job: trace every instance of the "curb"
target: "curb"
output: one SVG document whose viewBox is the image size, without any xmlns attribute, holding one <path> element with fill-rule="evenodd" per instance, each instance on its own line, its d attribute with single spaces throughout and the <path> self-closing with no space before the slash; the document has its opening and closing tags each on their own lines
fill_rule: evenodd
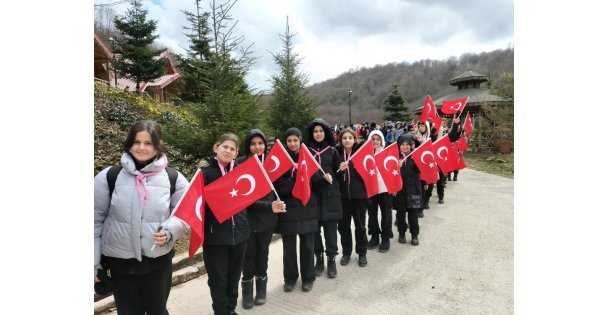
<svg viewBox="0 0 608 315">
<path fill-rule="evenodd" d="M 200 247 L 194 255 L 192 259 L 188 258 L 188 252 L 180 254 L 174 256 L 172 260 L 172 287 L 196 278 L 206 273 L 206 268 L 205 270 L 202 254 L 202 247 Z M 94 315 L 102 315 L 115 309 L 115 304 L 113 294 L 102 296 L 94 294 Z M 271 240 L 271 243 L 281 238 L 281 234 L 274 234 Z"/>
</svg>

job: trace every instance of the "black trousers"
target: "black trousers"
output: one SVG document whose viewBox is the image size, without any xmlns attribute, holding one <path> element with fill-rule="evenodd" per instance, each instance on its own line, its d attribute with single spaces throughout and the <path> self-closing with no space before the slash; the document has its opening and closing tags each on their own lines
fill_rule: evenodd
<svg viewBox="0 0 608 315">
<path fill-rule="evenodd" d="M 397 209 L 396 218 L 398 230 L 400 234 L 406 232 L 408 228 L 408 224 L 405 219 L 407 213 L 407 218 L 409 225 L 410 231 L 412 235 L 419 235 L 419 226 L 418 219 L 417 210 L 413 209 L 407 209 L 407 211 L 405 209 Z"/>
<path fill-rule="evenodd" d="M 341 243 L 344 256 L 345 255 L 351 255 L 353 246 L 351 227 L 351 217 L 355 227 L 355 240 L 356 244 L 355 248 L 355 252 L 360 255 L 365 256 L 367 252 L 367 240 L 365 224 L 366 216 L 366 199 L 346 199 L 342 198 L 343 211 L 343 215 L 342 219 L 338 221 L 338 228 L 341 238 Z"/>
<path fill-rule="evenodd" d="M 308 233 L 310 234 L 288 235 L 282 235 L 283 251 L 283 265 L 284 283 L 295 283 L 299 277 L 298 270 L 297 239 L 298 235 L 300 239 L 300 245 L 299 249 L 300 255 L 300 274 L 303 282 L 308 282 L 313 281 L 316 279 L 313 268 L 314 266 L 314 241 L 315 233 Z"/>
<path fill-rule="evenodd" d="M 447 179 L 446 176 L 445 177 L 441 171 L 439 173 L 439 179 L 436 186 L 437 186 L 437 192 L 439 199 L 443 199 L 444 197 L 444 185 Z"/>
<path fill-rule="evenodd" d="M 113 272 L 112 279 L 114 283 L 114 288 L 113 292 L 118 315 L 142 315 L 146 314 L 153 315 L 163 315 L 167 314 L 166 305 L 169 295 L 171 287 L 172 273 L 172 265 L 169 260 L 166 265 L 161 268 L 146 274 L 140 275 L 124 274 Z"/>
<path fill-rule="evenodd" d="M 327 256 L 336 256 L 338 253 L 337 237 L 338 231 L 338 220 L 332 220 L 328 221 L 319 221 L 319 225 L 320 229 L 315 235 L 315 244 L 314 250 L 315 254 L 320 254 L 325 252 Z M 325 249 L 323 244 L 323 240 L 321 236 L 321 227 L 323 231 L 323 236 L 325 239 Z"/>
<path fill-rule="evenodd" d="M 370 198 L 370 206 L 368 210 L 368 225 L 369 235 L 376 236 L 380 235 L 384 239 L 388 239 L 393 238 L 392 225 L 392 196 L 385 192 L 376 195 Z M 381 231 L 378 223 L 378 206 L 380 207 L 381 217 Z"/>
<path fill-rule="evenodd" d="M 248 240 L 247 241 L 247 245 L 243 269 L 243 275 L 242 280 L 247 281 L 251 279 L 255 276 L 260 277 L 265 277 L 267 274 L 268 265 L 269 247 L 273 234 L 272 228 L 267 231 L 251 232 Z"/>
<path fill-rule="evenodd" d="M 243 266 L 247 242 L 242 242 L 234 246 L 226 245 L 203 245 L 203 257 L 208 277 L 208 284 L 212 299 L 212 307 L 215 314 L 228 314 L 236 308 L 238 295 L 238 286 Z"/>
</svg>

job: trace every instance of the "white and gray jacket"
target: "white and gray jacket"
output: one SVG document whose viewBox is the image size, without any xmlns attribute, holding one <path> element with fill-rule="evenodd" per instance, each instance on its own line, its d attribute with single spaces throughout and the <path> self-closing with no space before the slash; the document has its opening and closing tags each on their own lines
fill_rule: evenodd
<svg viewBox="0 0 608 315">
<path fill-rule="evenodd" d="M 122 169 L 117 177 L 112 197 L 110 199 L 107 178 L 108 167 L 94 177 L 94 270 L 98 268 L 102 254 L 106 256 L 127 259 L 134 258 L 142 262 L 142 255 L 147 257 L 154 258 L 167 254 L 173 247 L 176 240 L 185 234 L 189 227 L 186 223 L 176 217 L 167 220 L 178 202 L 187 189 L 188 182 L 182 174 L 178 172 L 174 195 L 170 195 L 170 183 L 168 174 L 165 169 L 168 160 L 164 155 L 138 171 L 132 158 L 128 153 L 123 153 L 121 160 Z M 161 224 L 170 232 L 170 241 L 163 246 L 155 246 L 153 252 L 151 249 L 154 243 L 153 236 Z"/>
</svg>

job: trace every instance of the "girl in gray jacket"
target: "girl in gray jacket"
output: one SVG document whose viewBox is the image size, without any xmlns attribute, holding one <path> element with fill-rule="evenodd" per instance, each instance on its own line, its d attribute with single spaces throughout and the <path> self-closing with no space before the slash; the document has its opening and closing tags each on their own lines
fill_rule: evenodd
<svg viewBox="0 0 608 315">
<path fill-rule="evenodd" d="M 111 167 L 102 170 L 94 179 L 94 256 L 95 275 L 101 263 L 108 264 L 113 285 L 113 291 L 118 314 L 165 314 L 167 301 L 171 286 L 173 248 L 176 240 L 185 234 L 189 226 L 176 217 L 167 220 L 189 183 L 179 172 L 175 185 L 175 192 L 171 195 L 171 185 L 166 167 L 169 162 L 164 154 L 160 127 L 156 122 L 147 120 L 134 123 L 124 144 L 124 152 L 121 158 L 121 169 L 115 179 L 114 188 L 111 193 L 107 174 Z M 94 276 L 95 282 L 99 282 L 98 276 Z"/>
</svg>

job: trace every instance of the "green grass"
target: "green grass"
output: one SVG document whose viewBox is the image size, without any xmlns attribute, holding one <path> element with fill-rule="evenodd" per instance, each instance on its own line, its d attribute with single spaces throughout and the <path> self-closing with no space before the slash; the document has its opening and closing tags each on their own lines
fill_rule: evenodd
<svg viewBox="0 0 608 315">
<path fill-rule="evenodd" d="M 463 156 L 466 166 L 472 169 L 513 179 L 514 177 L 514 153 L 505 154 L 486 152 L 476 153 L 466 150 Z"/>
</svg>

